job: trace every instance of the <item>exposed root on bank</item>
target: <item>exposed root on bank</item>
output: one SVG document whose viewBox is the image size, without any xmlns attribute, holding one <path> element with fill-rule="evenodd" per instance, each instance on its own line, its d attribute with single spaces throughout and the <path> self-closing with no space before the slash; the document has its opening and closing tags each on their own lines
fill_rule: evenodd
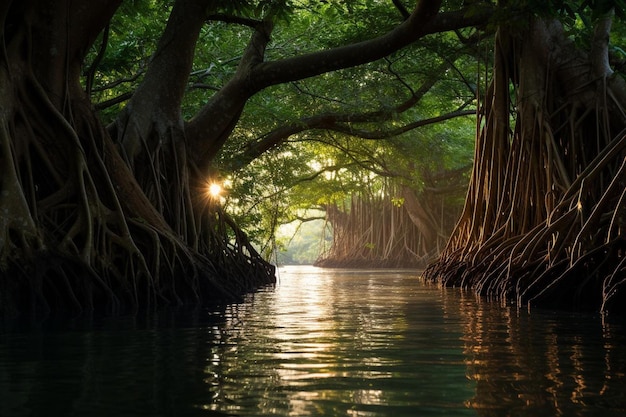
<svg viewBox="0 0 626 417">
<path fill-rule="evenodd" d="M 33 76 L 25 75 L 20 88 L 10 92 L 3 89 L 3 112 L 0 116 L 0 278 L 0 317 L 23 314 L 38 315 L 60 312 L 75 314 L 94 311 L 109 313 L 133 312 L 168 305 L 200 304 L 239 300 L 242 294 L 274 280 L 273 269 L 258 256 L 237 226 L 221 211 L 191 213 L 189 193 L 175 186 L 167 190 L 173 201 L 184 200 L 183 208 L 161 206 L 161 211 L 148 199 L 120 157 L 88 105 L 69 99 L 63 112 L 54 107 Z M 194 216 L 212 218 L 211 228 L 199 229 L 193 221 Z M 9 85 L 9 73 L 2 72 L 2 84 Z M 163 167 L 155 166 L 154 174 L 158 176 Z M 184 187 L 189 178 L 178 178 Z"/>
<path fill-rule="evenodd" d="M 314 265 L 324 267 L 357 268 L 406 268 L 423 269 L 429 261 L 435 258 L 445 244 L 446 238 L 453 227 L 459 208 L 446 206 L 445 201 L 454 193 L 442 193 L 422 191 L 419 195 L 413 190 L 395 181 L 382 178 L 381 188 L 374 191 L 365 189 L 359 194 L 352 195 L 349 203 L 344 202 L 343 206 L 335 204 L 327 204 L 325 208 L 327 222 L 332 226 L 332 246 L 324 251 L 316 261 Z M 453 183 L 458 180 L 456 176 L 443 173 L 440 180 L 433 174 L 428 187 L 432 190 L 437 190 L 439 186 L 445 189 L 449 181 Z"/>
<path fill-rule="evenodd" d="M 573 48 L 556 26 L 537 21 L 530 33 L 547 33 L 559 42 L 547 62 L 541 54 L 541 39 L 526 38 L 526 42 L 500 33 L 493 82 L 483 108 L 480 134 L 477 139 L 475 165 L 464 211 L 443 255 L 426 269 L 425 277 L 445 285 L 472 288 L 480 294 L 503 301 L 563 308 L 625 312 L 626 298 L 626 135 L 623 105 L 617 98 L 623 96 L 624 80 L 596 76 L 586 56 Z M 515 109 L 515 127 L 509 129 L 509 109 Z M 509 85 L 513 86 L 514 96 L 509 96 Z"/>
</svg>

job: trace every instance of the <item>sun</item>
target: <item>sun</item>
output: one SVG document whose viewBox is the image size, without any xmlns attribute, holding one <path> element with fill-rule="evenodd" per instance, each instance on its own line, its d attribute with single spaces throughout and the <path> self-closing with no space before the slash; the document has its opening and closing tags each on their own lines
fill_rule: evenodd
<svg viewBox="0 0 626 417">
<path fill-rule="evenodd" d="M 207 191 L 210 197 L 215 198 L 219 197 L 222 192 L 222 187 L 220 184 L 216 183 L 211 183 L 208 187 Z"/>
</svg>

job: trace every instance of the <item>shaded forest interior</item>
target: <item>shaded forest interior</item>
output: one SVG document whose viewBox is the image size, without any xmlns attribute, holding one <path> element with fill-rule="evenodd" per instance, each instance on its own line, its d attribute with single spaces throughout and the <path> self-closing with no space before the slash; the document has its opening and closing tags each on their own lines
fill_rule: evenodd
<svg viewBox="0 0 626 417">
<path fill-rule="evenodd" d="M 405 268 L 424 269 L 426 265 L 437 257 L 445 245 L 447 240 L 460 213 L 460 195 L 465 179 L 458 171 L 455 176 L 447 172 L 437 177 L 433 176 L 429 185 L 430 192 L 422 192 L 418 196 L 412 188 L 383 181 L 385 185 L 379 193 L 364 192 L 352 194 L 349 200 L 339 207 L 336 203 L 325 207 L 326 219 L 332 230 L 332 243 L 329 249 L 321 254 L 315 265 L 323 267 L 368 268 Z M 447 193 L 441 193 L 444 189 L 453 190 Z"/>
<path fill-rule="evenodd" d="M 480 133 L 477 139 L 475 162 L 464 211 L 444 253 L 425 273 L 425 277 L 448 285 L 474 289 L 480 294 L 502 300 L 512 300 L 521 305 L 625 312 L 626 256 L 626 117 L 626 86 L 622 77 L 614 73 L 609 64 L 608 43 L 613 13 L 607 13 L 598 18 L 590 43 L 595 48 L 589 52 L 582 50 L 568 37 L 560 21 L 535 18 L 524 32 L 500 28 L 496 38 L 494 75 L 481 109 Z"/>
<path fill-rule="evenodd" d="M 208 305 L 239 300 L 244 294 L 276 281 L 272 253 L 279 224 L 305 219 L 308 209 L 324 210 L 334 241 L 319 260 L 321 266 L 427 267 L 425 277 L 442 285 L 461 286 L 504 302 L 617 312 L 625 308 L 626 260 L 626 93 L 623 50 L 612 42 L 626 39 L 623 8 L 610 2 L 502 2 L 480 1 L 304 2 L 255 0 L 229 1 L 174 0 L 165 7 L 152 1 L 103 0 L 84 8 L 68 0 L 40 4 L 9 0 L 0 5 L 3 32 L 0 68 L 0 316 L 134 312 L 166 306 Z M 212 196 L 206 190 L 215 184 L 224 192 Z"/>
</svg>

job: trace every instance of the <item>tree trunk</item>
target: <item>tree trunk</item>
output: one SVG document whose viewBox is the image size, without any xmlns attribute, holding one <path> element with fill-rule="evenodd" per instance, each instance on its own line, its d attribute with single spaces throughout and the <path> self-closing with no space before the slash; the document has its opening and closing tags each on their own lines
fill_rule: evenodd
<svg viewBox="0 0 626 417">
<path fill-rule="evenodd" d="M 530 23 L 529 30 L 519 36 L 501 28 L 496 43 L 494 78 L 483 107 L 482 130 L 477 138 L 475 163 L 464 211 L 444 253 L 426 272 L 426 277 L 449 285 L 470 287 L 482 294 L 523 304 L 582 309 L 621 310 L 624 305 L 626 275 L 625 240 L 626 214 L 626 141 L 623 97 L 626 91 L 623 80 L 610 72 L 605 59 L 608 31 L 605 20 L 597 27 L 594 54 L 589 55 L 578 49 L 566 36 L 559 22 L 536 19 Z M 514 127 L 510 130 L 508 111 L 515 108 Z"/>
<path fill-rule="evenodd" d="M 198 35 L 213 1 L 176 0 L 169 21 L 141 84 L 115 122 L 105 130 L 95 113 L 85 87 L 81 86 L 81 72 L 87 53 L 122 1 L 118 0 L 91 2 L 36 0 L 29 2 L 10 0 L 1 5 L 3 48 L 0 61 L 0 316 L 68 310 L 134 310 L 156 306 L 233 299 L 247 291 L 274 280 L 273 268 L 261 259 L 237 225 L 203 191 L 215 157 L 229 137 L 248 98 L 266 87 L 380 59 L 429 33 L 458 28 L 484 21 L 484 15 L 465 16 L 463 11 L 437 15 L 441 1 L 421 1 L 402 24 L 381 37 L 352 45 L 266 63 L 264 53 L 272 26 L 270 22 L 258 22 L 234 78 L 192 119 L 184 123 L 180 109 Z"/>
<path fill-rule="evenodd" d="M 21 313 L 44 314 L 50 311 L 129 311 L 161 305 L 234 299 L 244 292 L 274 279 L 272 268 L 255 256 L 253 249 L 231 220 L 216 207 L 207 228 L 215 237 L 202 245 L 190 245 L 187 224 L 194 216 L 181 214 L 184 209 L 172 206 L 164 194 L 183 200 L 190 200 L 189 190 L 180 190 L 187 184 L 184 145 L 180 117 L 175 128 L 171 128 L 172 114 L 165 114 L 157 136 L 171 138 L 160 162 L 159 140 L 147 141 L 151 151 L 141 165 L 153 156 L 147 171 L 171 174 L 180 180 L 164 192 L 148 185 L 147 175 L 138 175 L 138 182 L 99 121 L 79 80 L 84 53 L 99 31 L 108 21 L 119 2 L 102 2 L 98 20 L 69 20 L 68 11 L 80 15 L 85 9 L 71 7 L 65 2 L 42 2 L 42 6 L 20 10 L 21 6 L 13 3 L 8 13 L 12 27 L 4 27 L 5 46 L 0 67 L 0 93 L 2 100 L 0 119 L 0 207 L 2 214 L 0 225 L 0 316 L 11 316 Z M 155 109 L 142 110 L 143 103 L 133 114 L 134 120 L 151 120 Z M 234 234 L 232 242 L 219 237 Z M 137 94 L 137 102 L 141 102 L 143 94 Z M 216 259 L 206 256 L 218 252 Z M 191 204 L 180 204 L 187 209 Z M 172 100 L 171 96 L 159 100 Z"/>
</svg>

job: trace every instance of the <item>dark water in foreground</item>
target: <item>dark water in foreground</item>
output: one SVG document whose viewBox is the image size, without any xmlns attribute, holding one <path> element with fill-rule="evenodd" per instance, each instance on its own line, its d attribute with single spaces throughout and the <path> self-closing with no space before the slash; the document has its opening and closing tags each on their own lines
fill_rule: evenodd
<svg viewBox="0 0 626 417">
<path fill-rule="evenodd" d="M 398 271 L 347 271 L 289 267 L 281 269 L 279 285 L 250 296 L 246 303 L 229 306 L 219 312 L 165 313 L 153 317 L 119 318 L 54 326 L 47 324 L 36 329 L 0 333 L 0 416 L 323 416 L 626 416 L 626 332 L 623 324 L 603 324 L 599 317 L 520 311 L 474 300 L 474 296 L 423 284 L 410 273 Z"/>
</svg>

